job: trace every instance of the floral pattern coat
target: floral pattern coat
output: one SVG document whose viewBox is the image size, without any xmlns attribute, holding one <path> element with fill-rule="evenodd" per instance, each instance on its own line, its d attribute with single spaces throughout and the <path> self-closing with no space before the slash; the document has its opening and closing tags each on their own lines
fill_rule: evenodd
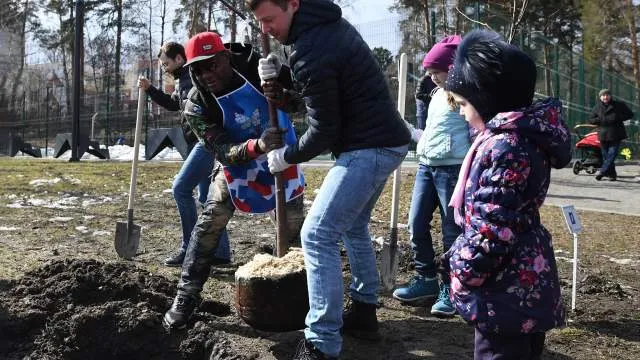
<svg viewBox="0 0 640 360">
<path fill-rule="evenodd" d="M 563 326 L 565 322 L 565 312 L 560 293 L 560 286 L 550 233 L 540 223 L 539 209 L 545 199 L 549 185 L 551 167 L 561 168 L 567 165 L 571 158 L 570 134 L 562 118 L 562 106 L 560 100 L 548 98 L 518 112 L 501 113 L 485 124 L 491 135 L 480 144 L 473 159 L 465 187 L 464 202 L 464 231 L 445 255 L 445 261 L 451 281 L 451 298 L 459 314 L 467 321 L 475 325 L 480 331 L 515 335 L 546 331 L 552 328 Z"/>
</svg>

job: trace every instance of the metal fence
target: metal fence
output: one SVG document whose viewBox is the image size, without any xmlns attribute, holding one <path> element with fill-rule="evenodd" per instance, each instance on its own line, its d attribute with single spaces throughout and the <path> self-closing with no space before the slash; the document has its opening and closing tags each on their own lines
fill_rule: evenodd
<svg viewBox="0 0 640 360">
<path fill-rule="evenodd" d="M 600 66 L 586 63 L 581 55 L 557 44 L 525 26 L 516 37 L 514 42 L 533 57 L 538 65 L 537 96 L 557 96 L 564 102 L 567 124 L 572 127 L 586 122 L 597 99 L 597 93 L 602 88 L 610 88 L 614 98 L 626 102 L 636 115 L 626 126 L 629 138 L 622 145 L 631 149 L 633 156 L 637 158 L 640 153 L 640 140 L 639 121 L 640 105 L 636 96 L 638 91 L 632 82 Z M 72 132 L 70 71 L 65 72 L 60 63 L 26 65 L 21 86 L 18 92 L 10 95 L 15 97 L 12 108 L 0 103 L 0 133 L 16 135 L 35 147 L 54 148 L 57 134 Z M 140 59 L 124 67 L 121 77 L 121 91 L 115 95 L 115 77 L 113 72 L 98 72 L 88 61 L 84 65 L 83 85 L 84 92 L 81 97 L 80 134 L 107 147 L 113 145 L 117 137 L 125 137 L 127 145 L 133 143 L 137 97 L 136 81 L 139 74 L 157 74 L 157 58 L 151 62 Z M 410 29 L 419 29 L 422 23 L 413 24 L 405 18 L 397 17 L 386 20 L 361 24 L 355 26 L 372 49 L 378 47 L 389 50 L 395 60 L 400 49 L 408 54 L 409 68 L 406 107 L 406 116 L 408 121 L 415 123 L 415 105 L 414 94 L 417 83 L 423 72 L 420 65 L 426 50 L 411 48 L 412 38 L 422 35 Z M 180 126 L 177 113 L 168 111 L 149 101 L 144 122 L 145 139 L 152 129 Z M 397 65 L 393 63 L 384 69 L 393 97 L 397 95 Z M 487 23 L 495 30 L 500 31 L 507 28 L 507 20 L 494 14 L 489 19 L 478 19 Z M 165 77 L 163 81 L 166 93 L 173 90 L 171 79 Z M 478 24 L 467 21 L 462 24 L 462 32 L 474 28 Z M 304 131 L 304 123 L 297 128 L 299 132 Z M 436 40 L 445 35 L 436 33 Z M 408 159 L 416 159 L 411 152 Z M 399 24 L 404 20 L 402 30 Z"/>
</svg>

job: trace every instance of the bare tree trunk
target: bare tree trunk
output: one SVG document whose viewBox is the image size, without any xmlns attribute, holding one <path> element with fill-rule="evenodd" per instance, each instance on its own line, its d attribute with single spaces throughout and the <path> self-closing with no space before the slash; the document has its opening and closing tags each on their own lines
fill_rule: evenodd
<svg viewBox="0 0 640 360">
<path fill-rule="evenodd" d="M 64 86 L 66 105 L 66 111 L 68 116 L 70 116 L 72 107 L 71 101 L 72 97 L 71 91 L 72 89 L 71 82 L 71 78 L 67 64 L 67 54 L 72 54 L 71 48 L 69 44 L 71 44 L 71 34 L 69 30 L 73 28 L 68 27 L 66 32 L 61 34 L 61 39 L 63 55 L 63 71 L 65 86 Z M 73 19 L 74 15 L 73 13 L 74 7 L 70 5 L 70 15 L 69 20 Z M 62 19 L 60 19 L 61 29 L 63 23 Z"/>
<path fill-rule="evenodd" d="M 22 21 L 20 35 L 21 39 L 20 44 L 20 64 L 17 71 L 12 85 L 11 96 L 9 107 L 10 108 L 15 110 L 17 100 L 18 88 L 22 83 L 22 76 L 24 68 L 26 51 L 25 47 L 26 45 L 26 33 L 27 13 L 29 5 L 29 1 L 27 0 L 25 3 L 25 10 L 22 16 Z"/>
<path fill-rule="evenodd" d="M 152 11 L 153 7 L 152 4 L 152 0 L 150 0 L 149 3 L 149 15 L 148 34 L 149 40 L 148 38 L 149 50 L 149 63 L 147 71 L 147 76 L 151 82 L 153 82 L 154 74 L 155 76 L 153 69 L 153 59 L 152 36 Z"/>
<path fill-rule="evenodd" d="M 122 0 L 116 0 L 115 2 L 117 14 L 116 27 L 116 38 L 115 59 L 114 68 L 115 76 L 114 99 L 114 110 L 117 111 L 121 110 L 121 74 L 120 70 L 121 64 L 122 35 L 123 21 L 123 17 Z"/>
<path fill-rule="evenodd" d="M 636 18 L 636 10 L 633 4 L 632 0 L 627 0 L 626 2 L 627 8 L 625 12 L 628 26 L 631 40 L 631 46 L 632 62 L 634 81 L 636 89 L 636 102 L 640 97 L 640 76 L 638 46 L 637 41 Z"/>
<path fill-rule="evenodd" d="M 229 10 L 230 14 L 229 22 L 230 32 L 230 42 L 232 43 L 236 42 L 237 28 L 237 17 L 235 13 Z M 231 3 L 234 8 L 236 8 L 236 1 L 234 0 Z"/>
<path fill-rule="evenodd" d="M 507 39 L 510 44 L 513 40 L 524 18 L 529 1 L 527 0 L 522 0 L 522 3 L 518 7 L 517 0 L 513 0 L 512 7 L 511 22 Z"/>
<path fill-rule="evenodd" d="M 448 18 L 447 5 L 447 0 L 441 0 L 442 21 L 443 35 L 447 35 L 449 34 L 448 25 L 448 21 L 447 16 Z"/>
<path fill-rule="evenodd" d="M 160 44 L 164 44 L 164 32 L 166 20 L 166 10 L 167 12 L 166 0 L 162 0 L 162 8 L 160 17 L 161 19 L 161 27 Z M 159 79 L 158 81 L 159 85 L 159 89 L 163 89 L 163 81 L 162 70 L 159 62 L 158 65 L 158 75 Z"/>
<path fill-rule="evenodd" d="M 428 48 L 430 48 L 434 45 L 432 41 L 432 37 L 430 20 L 429 7 L 429 2 L 428 0 L 424 0 L 423 3 L 423 11 L 425 27 L 425 33 L 427 36 L 427 44 Z"/>
</svg>

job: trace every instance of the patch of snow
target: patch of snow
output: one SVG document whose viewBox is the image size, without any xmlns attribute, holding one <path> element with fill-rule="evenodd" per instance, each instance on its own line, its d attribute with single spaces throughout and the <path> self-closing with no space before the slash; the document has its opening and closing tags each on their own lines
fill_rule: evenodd
<svg viewBox="0 0 640 360">
<path fill-rule="evenodd" d="M 610 256 L 604 255 L 601 256 L 605 258 L 606 258 L 610 261 L 620 265 L 636 265 L 640 264 L 640 260 L 635 260 L 626 258 L 624 259 L 618 259 Z"/>
<path fill-rule="evenodd" d="M 85 226 L 79 226 L 75 227 L 76 230 L 82 233 L 86 233 L 88 232 L 88 228 Z"/>
<path fill-rule="evenodd" d="M 68 222 L 74 219 L 72 218 L 74 217 L 54 217 L 50 219 L 49 220 L 49 221 L 54 222 Z"/>
<path fill-rule="evenodd" d="M 57 183 L 61 181 L 62 179 L 58 177 L 57 177 L 53 179 L 36 179 L 29 181 L 29 185 L 35 186 L 35 187 L 47 185 L 52 185 Z"/>
<path fill-rule="evenodd" d="M 99 237 L 100 236 L 110 236 L 112 233 L 110 231 L 100 230 L 98 231 L 94 231 L 92 235 L 93 236 Z"/>
<path fill-rule="evenodd" d="M 14 227 L 10 227 L 0 226 L 0 231 L 13 231 L 20 230 L 20 228 Z"/>
</svg>

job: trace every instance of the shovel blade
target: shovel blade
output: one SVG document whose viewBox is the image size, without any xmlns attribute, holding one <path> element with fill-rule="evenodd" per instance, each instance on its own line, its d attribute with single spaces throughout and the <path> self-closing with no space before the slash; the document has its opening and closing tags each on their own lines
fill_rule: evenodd
<svg viewBox="0 0 640 360">
<path fill-rule="evenodd" d="M 138 249 L 140 239 L 141 227 L 135 224 L 127 222 L 117 222 L 116 226 L 115 239 L 114 243 L 117 254 L 122 258 L 129 260 L 133 258 L 136 254 Z"/>
<path fill-rule="evenodd" d="M 384 241 L 384 242 L 381 254 L 381 269 L 380 273 L 382 285 L 383 289 L 387 292 L 393 290 L 395 285 L 396 275 L 398 271 L 398 267 L 397 244 L 395 241 Z"/>
</svg>

